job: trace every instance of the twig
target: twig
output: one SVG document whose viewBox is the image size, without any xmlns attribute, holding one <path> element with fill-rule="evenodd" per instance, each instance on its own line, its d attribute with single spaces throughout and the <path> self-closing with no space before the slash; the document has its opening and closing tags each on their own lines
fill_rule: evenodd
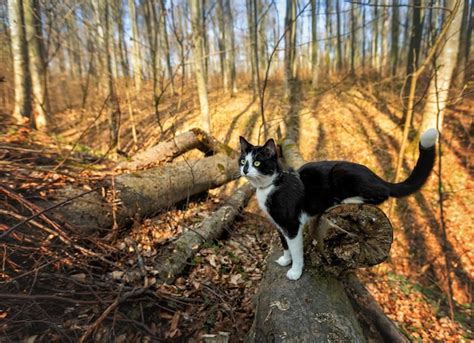
<svg viewBox="0 0 474 343">
<path fill-rule="evenodd" d="M 49 207 L 29 217 L 28 217 L 16 224 L 11 227 L 5 232 L 0 235 L 0 239 L 2 239 L 9 235 L 10 233 L 22 225 L 39 216 L 43 214 L 59 207 L 63 206 L 68 203 L 81 197 L 98 190 L 101 188 L 99 187 L 98 187 L 80 194 Z"/>
<path fill-rule="evenodd" d="M 130 297 L 138 295 L 144 293 L 147 288 L 141 288 L 139 289 L 135 289 L 129 292 L 127 292 L 121 297 L 119 292 L 119 294 L 113 303 L 109 305 L 106 309 L 96 320 L 93 324 L 89 325 L 84 334 L 80 338 L 78 342 L 83 343 L 87 338 L 98 326 L 101 322 L 105 320 L 110 313 L 121 303 Z"/>
</svg>

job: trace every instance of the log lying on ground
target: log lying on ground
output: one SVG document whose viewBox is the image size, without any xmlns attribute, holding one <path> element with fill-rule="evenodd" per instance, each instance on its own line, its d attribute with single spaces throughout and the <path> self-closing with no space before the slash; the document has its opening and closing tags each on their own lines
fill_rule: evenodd
<svg viewBox="0 0 474 343">
<path fill-rule="evenodd" d="M 389 220 L 382 210 L 375 206 L 363 204 L 346 204 L 333 207 L 325 211 L 315 224 L 310 226 L 309 238 L 317 242 L 317 251 L 323 258 L 323 264 L 325 269 L 337 275 L 346 270 L 363 267 L 368 267 L 382 263 L 388 258 L 393 238 L 393 231 Z M 317 264 L 316 260 L 311 262 Z"/>
<path fill-rule="evenodd" d="M 223 153 L 231 156 L 235 156 L 235 151 L 226 145 L 220 142 L 199 128 L 194 128 L 189 131 L 180 134 L 167 141 L 158 144 L 148 149 L 133 156 L 131 161 L 124 162 L 119 165 L 120 168 L 127 168 L 134 169 L 143 167 L 152 164 L 158 164 L 164 162 L 169 162 L 178 156 L 193 149 L 197 149 L 201 151 L 207 156 L 219 153 Z"/>
<path fill-rule="evenodd" d="M 383 340 L 387 342 L 402 343 L 407 343 L 410 341 L 400 331 L 398 327 L 386 316 L 380 306 L 355 275 L 351 271 L 344 276 L 343 282 L 347 293 L 353 302 L 359 313 L 361 313 L 366 321 L 372 323 L 380 334 Z"/>
<path fill-rule="evenodd" d="M 358 342 L 366 340 L 349 299 L 340 280 L 335 276 L 350 268 L 373 265 L 381 262 L 387 258 L 392 240 L 392 228 L 386 216 L 377 207 L 366 205 L 341 205 L 329 209 L 317 220 L 310 222 L 308 235 L 305 240 L 305 269 L 301 278 L 295 282 L 286 279 L 287 268 L 280 267 L 274 261 L 280 254 L 273 252 L 268 259 L 267 269 L 257 297 L 257 307 L 253 326 L 248 338 L 251 342 L 284 341 L 299 342 L 344 341 Z M 304 162 L 294 142 L 287 140 L 280 146 L 286 167 L 298 169 Z M 281 251 L 275 244 L 271 251 Z"/>
<path fill-rule="evenodd" d="M 257 299 L 256 312 L 252 328 L 247 339 L 252 342 L 315 342 L 338 341 L 365 342 L 364 335 L 342 285 L 335 276 L 307 265 L 301 278 L 296 281 L 291 281 L 286 278 L 287 267 L 280 267 L 275 261 L 281 253 L 281 248 L 274 244 L 267 260 L 267 266 Z M 297 146 L 294 142 L 287 140 L 281 145 L 281 149 L 285 165 L 297 169 L 305 162 L 299 154 Z"/>
<path fill-rule="evenodd" d="M 122 227 L 133 219 L 139 219 L 150 216 L 158 212 L 169 208 L 178 202 L 209 189 L 218 187 L 238 177 L 239 175 L 238 163 L 225 154 L 219 154 L 198 160 L 182 161 L 142 171 L 116 176 L 113 181 L 106 187 L 106 198 L 99 192 L 91 193 L 53 211 L 53 215 L 62 218 L 78 227 L 83 233 L 92 233 L 102 228 L 110 228 L 116 222 L 118 227 Z M 70 187 L 56 191 L 54 202 L 60 202 L 79 194 L 82 190 Z M 42 204 L 44 208 L 47 204 Z"/>
<path fill-rule="evenodd" d="M 162 281 L 173 282 L 177 276 L 181 274 L 185 268 L 187 262 L 201 247 L 205 242 L 209 242 L 220 237 L 226 228 L 232 224 L 239 213 L 245 207 L 254 191 L 253 187 L 249 184 L 245 184 L 238 189 L 220 208 L 209 217 L 203 220 L 199 227 L 195 230 L 190 230 L 185 233 L 176 241 L 174 250 L 169 252 L 168 254 L 159 260 L 157 266 L 158 276 Z"/>
</svg>

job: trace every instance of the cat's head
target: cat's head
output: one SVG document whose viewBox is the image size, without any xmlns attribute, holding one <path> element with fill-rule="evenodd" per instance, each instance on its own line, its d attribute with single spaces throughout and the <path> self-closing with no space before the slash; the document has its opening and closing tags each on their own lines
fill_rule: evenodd
<svg viewBox="0 0 474 343">
<path fill-rule="evenodd" d="M 241 154 L 239 160 L 241 175 L 247 178 L 252 185 L 257 188 L 261 188 L 270 185 L 280 170 L 276 145 L 273 139 L 269 139 L 263 146 L 255 146 L 251 144 L 244 138 L 240 137 Z"/>
</svg>

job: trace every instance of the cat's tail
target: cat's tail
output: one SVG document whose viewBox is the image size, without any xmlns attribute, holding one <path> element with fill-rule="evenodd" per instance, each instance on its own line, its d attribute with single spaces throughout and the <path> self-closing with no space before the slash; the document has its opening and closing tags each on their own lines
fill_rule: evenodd
<svg viewBox="0 0 474 343">
<path fill-rule="evenodd" d="M 420 152 L 418 160 L 413 170 L 410 175 L 405 181 L 396 184 L 392 183 L 388 183 L 391 197 L 403 197 L 415 192 L 421 188 L 428 178 L 433 168 L 436 155 L 435 147 L 438 136 L 438 131 L 434 128 L 429 128 L 421 136 L 419 144 L 419 150 Z"/>
</svg>

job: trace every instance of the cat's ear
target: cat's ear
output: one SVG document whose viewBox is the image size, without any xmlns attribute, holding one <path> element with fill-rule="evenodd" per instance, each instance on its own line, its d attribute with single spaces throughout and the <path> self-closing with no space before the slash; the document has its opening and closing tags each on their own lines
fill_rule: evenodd
<svg viewBox="0 0 474 343">
<path fill-rule="evenodd" d="M 244 153 L 248 151 L 253 145 L 248 142 L 244 137 L 240 136 L 239 139 L 240 139 L 241 153 Z"/>
<path fill-rule="evenodd" d="M 268 155 L 268 157 L 272 157 L 277 156 L 277 149 L 275 141 L 273 139 L 269 139 L 263 146 Z"/>
</svg>

